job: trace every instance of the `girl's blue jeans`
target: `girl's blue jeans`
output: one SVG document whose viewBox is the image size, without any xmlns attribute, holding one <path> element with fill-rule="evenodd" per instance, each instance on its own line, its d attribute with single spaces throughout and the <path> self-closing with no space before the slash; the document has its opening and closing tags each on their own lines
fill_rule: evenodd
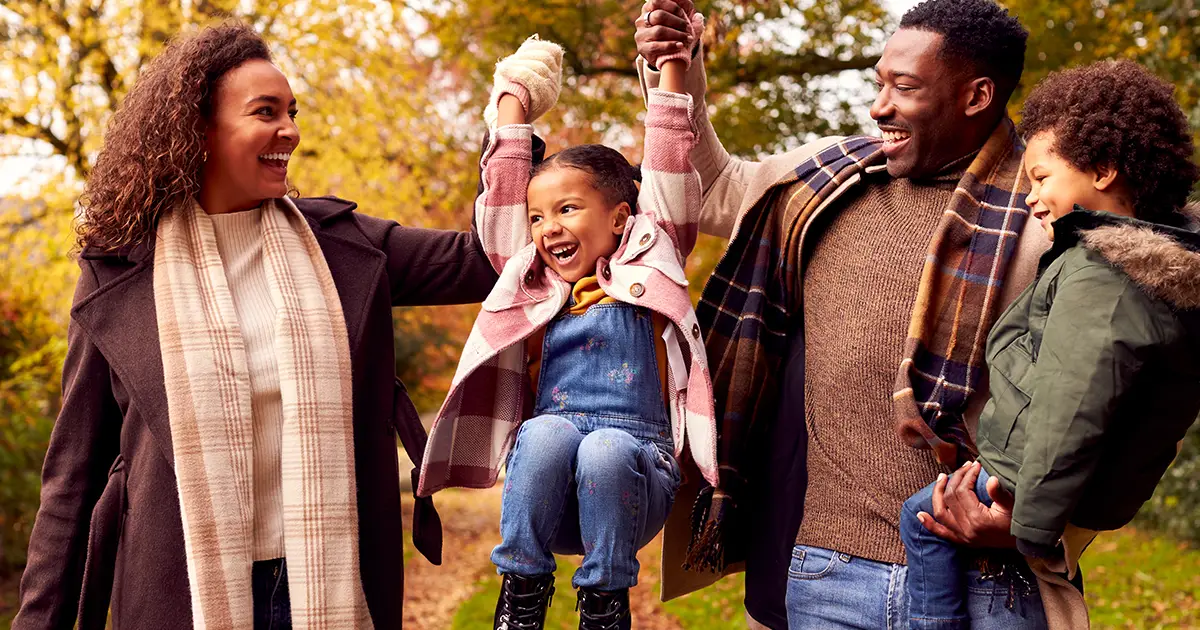
<svg viewBox="0 0 1200 630">
<path fill-rule="evenodd" d="M 502 542 L 492 552 L 491 558 L 501 574 L 512 573 L 527 576 L 551 573 L 557 567 L 552 553 L 584 555 L 582 566 L 574 573 L 573 586 L 615 591 L 636 585 L 640 566 L 635 554 L 663 528 L 680 481 L 679 467 L 671 454 L 650 440 L 639 440 L 625 431 L 580 414 L 566 416 L 540 415 L 522 423 L 507 468 L 500 523 Z"/>
</svg>

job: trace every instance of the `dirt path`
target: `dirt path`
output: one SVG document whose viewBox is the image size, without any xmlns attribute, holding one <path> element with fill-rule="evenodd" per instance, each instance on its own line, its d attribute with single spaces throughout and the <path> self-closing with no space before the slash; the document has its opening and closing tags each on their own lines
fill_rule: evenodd
<svg viewBox="0 0 1200 630">
<path fill-rule="evenodd" d="M 499 541 L 498 527 L 501 486 L 480 491 L 447 490 L 437 494 L 435 500 L 443 525 L 443 564 L 435 567 L 414 551 L 406 555 L 404 619 L 405 628 L 416 630 L 443 630 L 451 628 L 455 613 L 461 605 L 478 592 L 481 580 L 490 577 L 495 578 L 495 570 L 489 559 L 490 551 Z M 658 597 L 660 547 L 658 538 L 638 554 L 642 567 L 639 585 L 630 591 L 634 627 L 640 630 L 683 630 L 678 622 L 664 611 Z M 573 608 L 575 594 L 568 589 L 554 600 Z M 407 500 L 404 506 L 406 522 L 411 518 L 411 504 Z M 405 522 L 406 537 L 411 530 L 410 523 Z"/>
<path fill-rule="evenodd" d="M 661 535 L 638 553 L 641 568 L 638 585 L 630 591 L 630 601 L 633 624 L 633 628 L 640 630 L 682 630 L 681 624 L 674 618 L 666 613 L 659 598 L 659 587 L 661 551 Z"/>
<path fill-rule="evenodd" d="M 406 554 L 404 618 L 405 627 L 417 630 L 438 630 L 450 628 L 457 608 L 475 593 L 480 579 L 495 572 L 489 560 L 490 552 L 497 542 L 501 486 L 489 490 L 447 491 L 438 494 L 435 500 L 443 525 L 443 561 L 441 566 L 434 566 L 416 551 Z M 411 533 L 411 501 L 404 504 L 406 537 Z"/>
</svg>

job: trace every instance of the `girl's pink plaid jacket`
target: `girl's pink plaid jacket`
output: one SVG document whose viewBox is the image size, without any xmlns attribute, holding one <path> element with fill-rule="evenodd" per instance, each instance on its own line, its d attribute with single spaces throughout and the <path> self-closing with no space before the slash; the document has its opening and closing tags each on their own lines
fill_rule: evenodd
<svg viewBox="0 0 1200 630">
<path fill-rule="evenodd" d="M 542 262 L 531 240 L 527 217 L 526 198 L 532 155 L 532 125 L 507 125 L 495 131 L 481 160 L 484 188 L 476 203 L 475 217 L 482 244 L 501 277 L 483 304 L 465 346 L 447 398 L 433 424 L 423 460 L 417 494 L 424 497 L 446 487 L 492 487 L 527 410 L 532 408 L 524 340 L 553 320 L 568 301 L 571 286 Z M 604 292 L 617 300 L 651 309 L 674 323 L 666 329 L 668 410 L 672 423 L 676 458 L 680 458 L 685 442 L 705 481 L 717 485 L 716 446 L 712 385 L 700 329 L 688 292 L 684 264 L 696 241 L 701 203 L 701 182 L 688 157 L 696 140 L 690 95 L 652 90 L 649 95 L 639 208 L 627 223 L 621 246 L 610 259 L 598 259 L 596 273 Z"/>
</svg>

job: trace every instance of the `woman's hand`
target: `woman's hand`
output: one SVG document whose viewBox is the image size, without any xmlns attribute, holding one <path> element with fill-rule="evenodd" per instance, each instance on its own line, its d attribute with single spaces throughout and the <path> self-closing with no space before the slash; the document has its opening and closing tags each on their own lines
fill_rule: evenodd
<svg viewBox="0 0 1200 630">
<path fill-rule="evenodd" d="M 561 47 L 551 42 L 541 40 L 535 34 L 521 44 L 517 51 L 497 63 L 492 93 L 485 114 L 485 119 L 490 129 L 500 125 L 513 123 L 500 121 L 500 103 L 505 94 L 516 98 L 522 109 L 522 123 L 531 123 L 551 108 L 557 101 L 561 88 L 561 71 L 563 51 Z"/>
<path fill-rule="evenodd" d="M 940 537 L 960 545 L 987 548 L 1015 548 L 1016 540 L 1010 533 L 1012 515 L 1013 497 L 1000 486 L 999 479 L 993 477 L 988 480 L 986 488 L 993 503 L 990 507 L 983 505 L 974 492 L 981 466 L 977 461 L 965 465 L 948 477 L 941 475 L 935 484 L 933 496 L 933 515 L 923 512 L 918 513 L 918 518 L 927 530 Z"/>
</svg>

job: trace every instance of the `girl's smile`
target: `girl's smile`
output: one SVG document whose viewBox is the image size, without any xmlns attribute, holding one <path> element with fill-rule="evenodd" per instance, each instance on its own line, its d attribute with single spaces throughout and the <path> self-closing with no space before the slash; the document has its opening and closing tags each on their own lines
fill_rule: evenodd
<svg viewBox="0 0 1200 630">
<path fill-rule="evenodd" d="M 591 174 L 581 169 L 565 166 L 548 169 L 540 173 L 531 180 L 528 187 L 528 214 L 532 238 L 543 262 L 568 282 L 573 283 L 594 273 L 597 259 L 611 255 L 618 248 L 620 235 L 624 232 L 625 222 L 630 213 L 628 203 L 622 202 L 614 205 L 594 186 Z"/>
</svg>

